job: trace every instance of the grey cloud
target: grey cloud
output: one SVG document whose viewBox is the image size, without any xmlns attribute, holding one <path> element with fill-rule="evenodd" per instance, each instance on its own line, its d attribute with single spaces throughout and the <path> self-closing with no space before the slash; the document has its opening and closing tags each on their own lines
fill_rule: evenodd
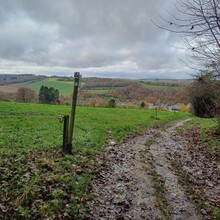
<svg viewBox="0 0 220 220">
<path fill-rule="evenodd" d="M 176 55 L 178 52 L 168 46 L 169 42 L 179 43 L 178 39 L 174 36 L 166 33 L 155 27 L 151 22 L 151 18 L 159 16 L 174 0 L 167 2 L 163 0 L 148 1 L 144 0 L 79 0 L 19 0 L 15 1 L 11 0 L 0 0 L 1 5 L 0 12 L 0 60 L 6 60 L 15 62 L 22 61 L 25 68 L 34 70 L 34 67 L 39 66 L 41 70 L 50 68 L 52 74 L 55 68 L 59 68 L 63 70 L 78 68 L 84 70 L 88 75 L 92 68 L 99 74 L 104 74 L 110 72 L 114 72 L 123 75 L 127 73 L 130 78 L 129 69 L 130 67 L 132 74 L 142 74 L 156 71 L 163 72 L 165 65 L 170 72 L 175 71 L 175 67 L 177 60 Z M 33 68 L 27 68 L 32 64 Z M 5 72 L 2 67 L 0 71 Z M 171 64 L 169 68 L 168 62 Z"/>
</svg>

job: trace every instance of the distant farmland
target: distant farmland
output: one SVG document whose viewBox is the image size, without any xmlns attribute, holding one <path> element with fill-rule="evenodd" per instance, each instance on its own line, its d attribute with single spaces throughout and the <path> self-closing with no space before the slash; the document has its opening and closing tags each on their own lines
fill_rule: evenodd
<svg viewBox="0 0 220 220">
<path fill-rule="evenodd" d="M 109 98 L 113 97 L 118 100 L 118 103 L 122 102 L 127 101 L 133 106 L 138 106 L 137 102 L 144 101 L 146 102 L 151 101 L 157 101 L 159 96 L 166 104 L 167 102 L 172 103 L 183 102 L 183 96 L 181 92 L 182 88 L 189 82 L 181 80 L 139 80 L 119 79 L 115 79 L 99 78 L 93 77 L 91 78 L 82 78 L 80 93 L 81 94 L 80 105 L 101 105 L 101 106 L 109 100 Z M 23 87 L 27 87 L 35 90 L 37 95 L 42 85 L 49 87 L 52 87 L 59 90 L 59 94 L 64 97 L 60 99 L 62 103 L 69 103 L 70 99 L 73 89 L 73 78 L 69 77 L 45 77 L 42 79 L 36 78 L 35 81 L 23 82 L 12 84 L 10 83 L 4 86 L 0 86 L 0 92 L 14 94 L 16 93 L 18 88 Z M 10 100 L 13 100 L 13 94 Z M 4 101 L 8 100 L 3 98 Z"/>
<path fill-rule="evenodd" d="M 27 85 L 30 87 L 34 89 L 38 92 L 40 89 L 40 88 L 42 85 L 50 87 L 54 87 L 54 88 L 59 90 L 60 94 L 66 96 L 70 95 L 73 91 L 73 82 L 69 81 L 59 81 L 58 78 L 47 78 L 47 79 L 29 84 Z M 99 89 L 101 88 L 85 89 L 85 91 L 89 91 L 90 93 L 97 94 L 104 94 L 108 92 L 109 90 L 109 88 L 108 88 L 103 87 L 103 88 Z M 85 82 L 82 82 L 82 88 L 84 83 Z"/>
<path fill-rule="evenodd" d="M 49 87 L 55 87 L 53 88 L 58 89 L 61 95 L 68 95 L 72 93 L 73 89 L 73 83 L 69 82 L 61 81 L 57 81 L 57 78 L 47 78 L 47 79 L 29 84 L 27 85 L 30 87 L 34 89 L 38 92 L 40 89 L 42 85 Z"/>
</svg>

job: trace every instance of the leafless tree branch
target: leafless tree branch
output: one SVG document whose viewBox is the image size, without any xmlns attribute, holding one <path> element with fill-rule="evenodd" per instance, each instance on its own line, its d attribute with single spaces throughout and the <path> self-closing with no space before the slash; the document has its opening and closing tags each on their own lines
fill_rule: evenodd
<svg viewBox="0 0 220 220">
<path fill-rule="evenodd" d="M 156 26 L 160 28 L 180 35 L 184 40 L 185 45 L 190 57 L 196 61 L 196 62 L 206 66 L 208 64 L 215 64 L 216 70 L 214 77 L 220 77 L 219 69 L 220 65 L 220 0 L 177 0 L 176 6 L 176 11 L 180 14 L 176 15 L 168 11 L 167 12 L 170 18 L 171 19 L 165 19 L 164 17 L 160 17 L 162 25 L 158 25 L 156 22 L 152 21 Z"/>
</svg>

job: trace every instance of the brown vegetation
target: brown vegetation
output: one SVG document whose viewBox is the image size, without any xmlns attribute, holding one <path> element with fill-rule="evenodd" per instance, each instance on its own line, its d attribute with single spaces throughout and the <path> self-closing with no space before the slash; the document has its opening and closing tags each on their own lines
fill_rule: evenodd
<svg viewBox="0 0 220 220">
<path fill-rule="evenodd" d="M 148 87 L 142 83 L 134 80 L 113 79 L 95 78 L 87 78 L 83 79 L 84 83 L 81 88 L 78 95 L 78 105 L 81 106 L 104 107 L 108 107 L 110 98 L 114 98 L 115 100 L 116 107 L 123 108 L 140 108 L 141 103 L 143 102 L 147 105 L 141 108 L 148 108 L 148 103 L 157 104 L 163 103 L 171 105 L 178 103 L 186 103 L 186 97 L 185 92 L 183 86 L 178 87 L 174 90 L 173 88 L 168 86 L 160 87 Z M 25 98 L 23 93 L 28 93 L 30 90 L 24 87 L 21 89 L 19 89 L 7 86 L 3 86 L 5 87 L 0 87 L 3 91 L 0 96 L 0 100 L 9 101 L 36 102 L 37 103 L 36 94 L 31 94 L 32 98 Z M 71 95 L 67 96 L 61 95 L 59 99 L 59 103 L 65 105 L 71 104 Z M 64 78 L 66 81 L 71 78 Z M 92 92 L 99 90 L 101 92 Z"/>
<path fill-rule="evenodd" d="M 29 88 L 24 87 L 20 87 L 17 92 L 15 96 L 16 100 L 16 101 L 21 102 L 29 103 L 34 102 L 36 102 L 37 98 L 36 93 L 35 91 Z"/>
<path fill-rule="evenodd" d="M 103 107 L 108 107 L 108 103 L 111 98 L 114 98 L 116 102 L 116 106 L 120 108 L 139 108 L 142 101 L 147 104 L 143 108 L 148 108 L 147 103 L 155 104 L 164 103 L 172 105 L 177 103 L 181 103 L 186 104 L 187 102 L 186 92 L 185 88 L 181 87 L 176 90 L 170 89 L 166 87 L 163 89 L 159 89 L 147 88 L 140 83 L 128 80 L 124 82 L 124 86 L 120 87 L 113 87 L 109 88 L 108 92 L 104 93 L 97 94 L 89 91 L 91 90 L 85 90 L 85 85 L 79 92 L 78 105 L 82 106 Z M 92 83 L 86 84 L 93 88 L 98 88 L 92 86 L 100 86 L 100 88 L 107 88 L 102 85 L 103 79 L 99 80 L 95 83 L 92 78 Z M 60 103 L 67 105 L 71 103 L 71 97 L 60 96 Z M 118 85 L 122 81 L 116 79 L 112 79 L 113 85 Z M 110 85 L 104 80 L 105 85 Z"/>
<path fill-rule="evenodd" d="M 84 88 L 89 89 L 100 87 L 102 88 L 105 87 L 105 88 L 108 87 L 110 88 L 121 87 L 127 86 L 131 81 L 132 80 L 118 79 L 104 78 L 100 78 L 92 77 L 94 78 L 90 78 L 85 81 Z"/>
</svg>

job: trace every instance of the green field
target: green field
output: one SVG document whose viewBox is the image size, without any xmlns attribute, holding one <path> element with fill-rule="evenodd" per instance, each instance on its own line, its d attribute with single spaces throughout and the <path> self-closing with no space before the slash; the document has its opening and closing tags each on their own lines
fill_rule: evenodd
<svg viewBox="0 0 220 220">
<path fill-rule="evenodd" d="M 98 94 L 99 95 L 106 94 L 111 90 L 103 89 L 91 89 L 87 90 L 81 90 L 92 94 Z"/>
<path fill-rule="evenodd" d="M 184 85 L 179 86 L 167 83 L 164 84 L 164 85 L 160 83 L 156 84 L 158 83 L 154 83 L 146 81 L 147 82 L 142 81 L 139 83 L 142 83 L 140 84 L 146 88 L 154 90 L 162 90 L 166 89 L 173 90 L 178 90 L 184 86 Z"/>
<path fill-rule="evenodd" d="M 13 148 L 18 148 L 22 147 L 23 150 L 41 148 L 50 147 L 59 145 L 62 133 L 62 126 L 58 119 L 58 115 L 67 115 L 70 111 L 70 107 L 64 106 L 53 105 L 33 104 L 15 103 L 1 102 L 0 107 L 0 112 L 1 122 L 0 129 L 1 133 L 0 146 L 9 145 L 13 145 Z M 145 111 L 133 109 L 128 110 L 126 109 L 91 108 L 77 107 L 76 126 L 76 146 L 78 143 L 86 143 L 86 145 L 90 145 L 90 141 L 94 145 L 99 146 L 103 145 L 105 142 L 106 131 L 111 130 L 115 139 L 119 141 L 123 137 L 131 133 L 139 132 L 142 127 L 147 127 L 155 125 L 155 123 L 160 123 L 171 120 L 184 118 L 188 114 L 181 113 L 175 114 L 171 112 L 161 111 L 159 114 L 160 120 L 156 120 L 152 118 L 156 113 L 153 111 Z M 23 139 L 30 136 L 31 134 L 32 140 L 28 140 L 29 145 L 26 149 L 27 142 L 26 144 Z M 19 138 L 13 142 L 11 136 Z M 35 135 L 38 140 L 36 144 L 34 139 Z M 51 134 L 51 140 L 47 140 L 50 134 Z"/>
<path fill-rule="evenodd" d="M 73 90 L 73 82 L 67 81 L 58 81 L 57 78 L 47 78 L 46 80 L 40 81 L 28 84 L 28 86 L 34 89 L 38 92 L 39 92 L 41 86 L 43 85 L 48 87 L 52 87 L 59 90 L 60 94 L 60 95 L 69 96 L 72 94 Z M 94 89 L 86 90 L 82 90 L 94 94 L 106 94 L 109 90 L 104 88 L 100 89 L 96 89 L 96 88 Z M 82 81 L 82 85 L 84 84 Z"/>
<path fill-rule="evenodd" d="M 73 82 L 57 81 L 57 78 L 48 78 L 44 80 L 28 84 L 28 86 L 34 89 L 38 92 L 40 89 L 42 85 L 49 87 L 52 87 L 59 90 L 60 94 L 65 96 L 70 95 L 73 91 Z"/>
<path fill-rule="evenodd" d="M 53 87 L 56 89 L 58 89 L 61 95 L 68 96 L 72 93 L 73 89 L 73 82 L 67 81 L 58 81 L 57 78 L 46 78 L 44 80 L 28 84 L 22 83 L 24 84 L 17 84 L 11 85 L 15 87 L 16 87 L 24 85 L 24 86 L 27 85 L 32 88 L 36 90 L 37 92 L 39 91 L 41 86 L 44 85 L 44 86 Z M 149 89 L 158 90 L 165 89 L 178 90 L 182 87 L 181 86 L 173 85 L 174 84 L 165 83 L 164 85 L 160 83 L 156 84 L 157 83 L 147 82 L 141 81 L 141 85 Z M 102 88 L 97 88 L 87 90 L 83 90 L 94 94 L 105 94 L 110 90 L 113 88 L 104 87 Z"/>
<path fill-rule="evenodd" d="M 58 117 L 61 115 L 69 114 L 71 107 L 65 106 L 0 102 L 0 166 L 1 170 L 0 183 L 0 203 L 2 207 L 10 207 L 10 212 L 0 213 L 0 219 L 2 214 L 5 219 L 9 219 L 13 216 L 14 219 L 27 218 L 37 219 L 54 218 L 65 213 L 73 219 L 79 219 L 86 206 L 86 202 L 92 195 L 89 189 L 90 178 L 98 166 L 94 159 L 103 152 L 107 143 L 109 130 L 111 131 L 114 139 L 118 144 L 125 137 L 139 133 L 145 128 L 166 123 L 172 120 L 181 120 L 189 117 L 189 113 L 177 113 L 162 111 L 157 112 L 159 118 L 155 119 L 155 112 L 150 110 L 94 108 L 78 107 L 77 109 L 74 139 L 74 147 L 72 155 L 64 154 L 61 150 L 63 125 L 59 122 Z"/>
</svg>

